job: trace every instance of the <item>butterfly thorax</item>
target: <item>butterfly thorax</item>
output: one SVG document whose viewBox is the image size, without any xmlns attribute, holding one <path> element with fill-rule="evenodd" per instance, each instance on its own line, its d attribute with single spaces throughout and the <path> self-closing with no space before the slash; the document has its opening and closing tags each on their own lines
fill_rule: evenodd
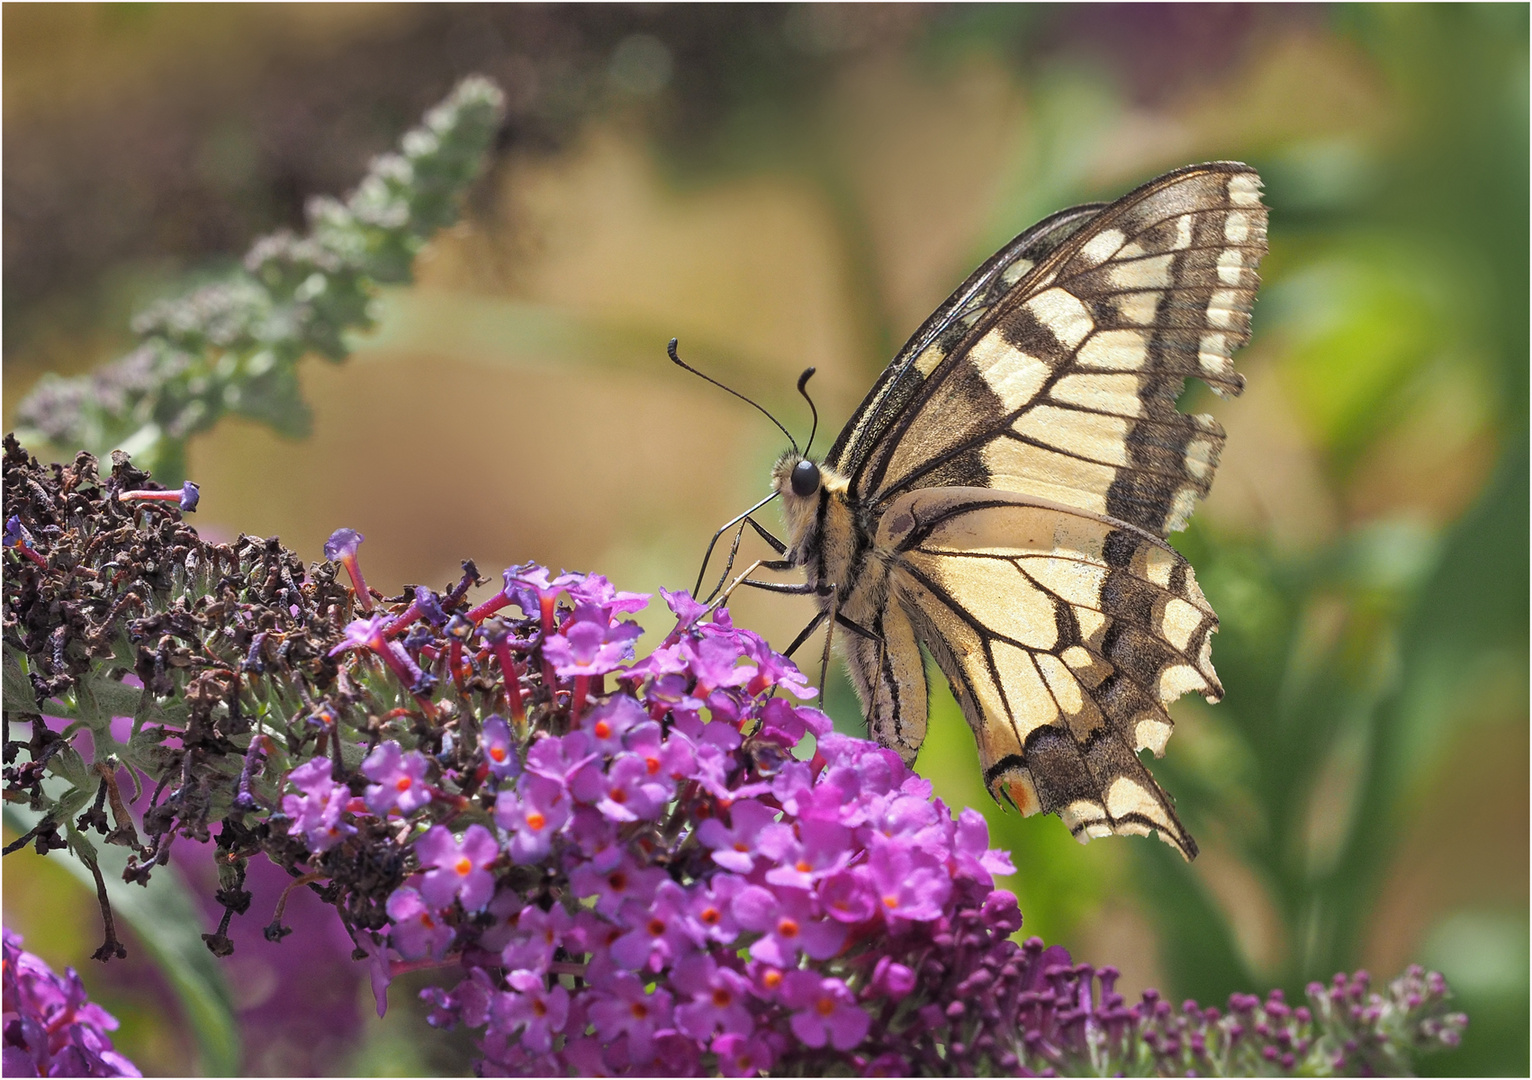
<svg viewBox="0 0 1532 1080">
<path fill-rule="evenodd" d="M 852 495 L 847 478 L 825 463 L 813 462 L 790 450 L 780 458 L 773 469 L 772 483 L 782 498 L 787 537 L 787 558 L 804 569 L 809 585 L 823 588 L 819 597 L 821 607 L 830 607 L 832 600 L 843 610 L 854 593 L 863 594 L 867 586 L 884 578 L 879 560 L 872 558 L 872 527 Z M 813 468 L 802 468 L 795 486 L 793 473 L 806 463 Z M 805 474 L 812 475 L 816 481 L 810 491 Z"/>
</svg>

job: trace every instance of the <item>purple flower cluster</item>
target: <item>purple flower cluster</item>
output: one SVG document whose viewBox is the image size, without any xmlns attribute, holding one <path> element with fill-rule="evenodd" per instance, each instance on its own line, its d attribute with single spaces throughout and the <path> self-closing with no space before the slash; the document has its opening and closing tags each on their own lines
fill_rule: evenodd
<svg viewBox="0 0 1532 1080">
<path fill-rule="evenodd" d="M 993 874 L 1012 870 L 1005 855 L 989 850 L 984 819 L 971 809 L 955 818 L 891 751 L 833 733 L 823 712 L 792 702 L 813 696 L 800 672 L 759 638 L 681 593 L 664 595 L 678 623 L 658 649 L 633 662 L 638 626 L 622 617 L 647 605 L 647 597 L 615 590 L 606 579 L 523 566 L 507 570 L 503 592 L 470 614 L 475 622 L 512 603 L 526 618 L 465 655 L 527 655 L 532 676 L 511 662 L 506 697 L 514 704 L 544 676 L 546 694 L 516 731 L 498 714 L 478 725 L 479 767 L 465 799 L 463 776 L 430 777 L 436 765 L 392 739 L 374 745 L 360 767 L 368 784 L 359 800 L 320 757 L 289 773 L 288 832 L 322 855 L 368 818 L 396 812 L 421 824 L 407 835 L 413 874 L 387 898 L 387 942 L 364 941 L 382 985 L 398 969 L 456 960 L 467 974 L 455 989 L 432 991 L 434 1022 L 481 1027 L 486 1070 L 513 1073 L 730 1073 L 872 1063 L 897 1030 L 912 1039 L 936 1030 L 911 1010 L 918 971 L 956 930 L 1009 957 L 1022 951 L 1005 938 L 1021 924 L 1013 897 L 993 890 Z M 375 613 L 347 637 L 381 654 L 404 626 Z M 440 812 L 428 826 L 419 813 L 435 792 Z"/>
<path fill-rule="evenodd" d="M 1388 986 L 1386 994 L 1371 993 L 1368 973 L 1337 974 L 1329 987 L 1313 982 L 1307 989 L 1308 1005 L 1288 1006 L 1282 990 L 1272 990 L 1264 1001 L 1255 995 L 1232 994 L 1225 1011 L 1186 1000 L 1178 1010 L 1151 989 L 1131 1008 L 1113 988 L 1118 972 L 1109 966 L 1097 970 L 1086 964 L 1070 965 L 1047 965 L 1039 986 L 1020 995 L 1013 1008 L 992 1000 L 994 984 L 984 983 L 985 1000 L 974 1010 L 992 1017 L 1009 1013 L 1017 1019 L 1015 1062 L 1030 1073 L 1077 1074 L 1086 1062 L 1097 1075 L 1219 1076 L 1294 1075 L 1373 1076 L 1410 1075 L 1413 1054 L 1457 1046 L 1468 1021 L 1464 1013 L 1448 1011 L 1449 992 L 1442 976 L 1414 966 Z M 1042 949 L 1035 938 L 1026 949 Z"/>
<path fill-rule="evenodd" d="M 114 1050 L 108 1032 L 118 1027 L 116 1019 L 88 1000 L 82 982 L 73 967 L 60 976 L 37 956 L 22 949 L 22 938 L 7 927 L 3 931 L 3 1072 L 5 1076 L 82 1076 L 109 1077 L 142 1075 L 129 1060 Z"/>
<path fill-rule="evenodd" d="M 678 622 L 658 648 L 635 660 L 636 623 L 625 619 L 649 598 L 618 591 L 601 575 L 559 574 L 531 564 L 507 569 L 500 593 L 462 615 L 424 589 L 396 616 L 376 611 L 351 625 L 338 652 L 360 647 L 385 662 L 352 674 L 402 682 L 432 727 L 394 725 L 395 739 L 374 736 L 356 772 L 342 778 L 340 747 L 290 771 L 283 807 L 289 828 L 322 866 L 399 863 L 377 920 L 355 925 L 382 1011 L 388 981 L 403 970 L 456 967 L 460 981 L 425 991 L 433 1024 L 479 1029 L 484 1074 L 668 1075 L 855 1072 L 864 1075 L 1148 1072 L 1164 1075 L 1341 1068 L 1382 1071 L 1385 1052 L 1453 1041 L 1463 1018 L 1444 1014 L 1439 975 L 1384 1002 L 1347 977 L 1310 1009 L 1235 995 L 1227 1015 L 1188 1004 L 1178 1012 L 1152 993 L 1130 1008 L 1114 990 L 1115 970 L 1073 963 L 1065 949 L 1010 940 L 1022 923 L 1014 895 L 993 889 L 993 874 L 1013 871 L 973 809 L 954 816 L 891 751 L 834 733 L 826 715 L 799 703 L 813 695 L 800 672 L 760 638 L 682 593 L 662 594 Z M 481 722 L 432 694 L 449 683 L 493 706 L 503 699 L 512 719 L 488 709 Z M 518 606 L 520 621 L 495 614 Z"/>
</svg>

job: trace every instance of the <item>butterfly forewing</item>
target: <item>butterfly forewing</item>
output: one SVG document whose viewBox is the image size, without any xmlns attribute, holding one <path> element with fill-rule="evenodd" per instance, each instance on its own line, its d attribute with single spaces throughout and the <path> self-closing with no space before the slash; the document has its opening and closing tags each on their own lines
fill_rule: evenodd
<svg viewBox="0 0 1532 1080">
<path fill-rule="evenodd" d="M 977 321 L 1009 292 L 1035 266 L 1047 258 L 1107 204 L 1091 203 L 1061 211 L 1025 230 L 983 264 L 923 323 L 883 372 L 829 452 L 825 461 L 850 476 L 939 363 L 959 347 Z"/>
<path fill-rule="evenodd" d="M 1223 394 L 1237 394 L 1243 385 L 1228 357 L 1247 340 L 1259 260 L 1265 250 L 1266 223 L 1256 175 L 1245 166 L 1219 163 L 1172 172 L 1098 212 L 988 309 L 902 403 L 896 416 L 881 421 L 882 438 L 855 471 L 852 491 L 871 506 L 883 506 L 906 490 L 959 484 L 1019 491 L 1129 522 L 1161 536 L 1184 526 L 1196 500 L 1207 492 L 1225 435 L 1212 417 L 1185 415 L 1175 406 L 1186 377 L 1201 377 Z"/>
</svg>

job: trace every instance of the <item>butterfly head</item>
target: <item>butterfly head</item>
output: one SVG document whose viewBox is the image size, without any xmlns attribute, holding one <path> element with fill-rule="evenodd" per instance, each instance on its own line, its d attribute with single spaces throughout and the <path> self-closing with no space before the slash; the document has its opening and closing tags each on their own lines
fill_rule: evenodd
<svg viewBox="0 0 1532 1080">
<path fill-rule="evenodd" d="M 847 516 L 847 479 L 830 466 L 813 460 L 794 450 L 788 450 L 779 458 L 772 471 L 772 485 L 782 502 L 789 547 L 800 556 L 814 544 L 824 542 L 826 531 L 834 532 L 843 525 L 842 519 Z"/>
<path fill-rule="evenodd" d="M 778 460 L 772 469 L 772 488 L 784 499 L 784 504 L 790 507 L 802 502 L 815 503 L 824 482 L 824 473 L 820 464 L 806 457 L 796 450 L 786 450 Z"/>
<path fill-rule="evenodd" d="M 804 498 L 816 495 L 821 483 L 821 473 L 818 465 L 811 460 L 801 459 L 792 468 L 789 474 L 788 485 L 794 495 Z"/>
</svg>

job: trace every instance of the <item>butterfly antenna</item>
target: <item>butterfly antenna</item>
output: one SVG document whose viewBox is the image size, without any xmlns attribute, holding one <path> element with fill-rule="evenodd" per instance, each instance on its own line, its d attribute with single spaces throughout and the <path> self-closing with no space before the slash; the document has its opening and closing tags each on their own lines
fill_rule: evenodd
<svg viewBox="0 0 1532 1080">
<path fill-rule="evenodd" d="M 810 366 L 800 376 L 797 383 L 797 390 L 809 404 L 813 419 L 810 436 L 803 452 L 803 457 L 808 457 L 816 434 L 818 421 L 817 408 L 806 390 L 806 385 L 811 377 L 815 374 L 817 368 Z"/>
<path fill-rule="evenodd" d="M 681 368 L 724 390 L 755 408 L 780 429 L 788 439 L 796 454 L 798 451 L 798 445 L 786 428 L 760 404 L 713 378 L 692 367 L 679 358 L 677 349 L 678 339 L 672 337 L 666 349 L 671 360 Z"/>
</svg>

